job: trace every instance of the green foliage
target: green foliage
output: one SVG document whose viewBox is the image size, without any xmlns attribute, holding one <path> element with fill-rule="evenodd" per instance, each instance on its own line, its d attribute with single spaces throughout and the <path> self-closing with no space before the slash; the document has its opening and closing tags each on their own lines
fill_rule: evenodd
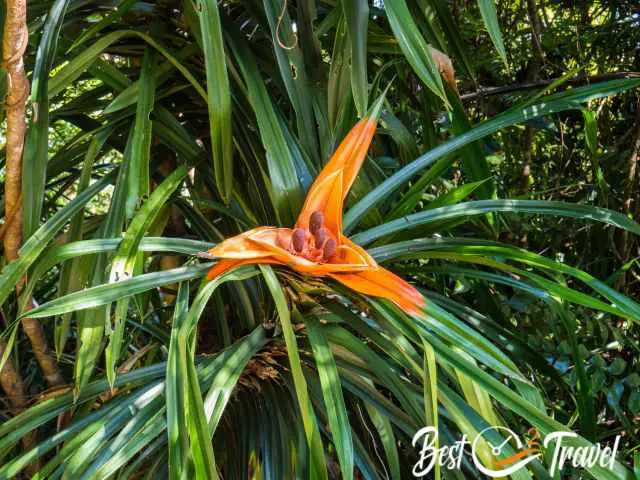
<svg viewBox="0 0 640 480">
<path fill-rule="evenodd" d="M 602 479 L 627 479 L 639 465 L 640 376 L 638 322 L 638 175 L 632 163 L 640 137 L 637 95 L 640 78 L 615 72 L 639 70 L 632 2 L 532 5 L 536 2 L 417 0 L 353 1 L 271 0 L 84 3 L 42 0 L 28 2 L 32 51 L 25 59 L 32 83 L 30 126 L 24 163 L 24 240 L 19 259 L 0 271 L 0 302 L 7 327 L 2 333 L 19 365 L 32 392 L 47 389 L 18 325 L 23 317 L 40 319 L 70 388 L 47 394 L 0 425 L 0 478 L 12 478 L 40 459 L 38 478 L 392 478 L 409 478 L 418 453 L 410 444 L 414 433 L 424 425 L 438 425 L 442 447 L 494 424 L 520 432 L 576 431 L 573 447 L 608 442 L 625 433 L 614 470 L 593 466 L 586 474 Z M 301 276 L 285 268 L 243 266 L 211 281 L 204 278 L 214 261 L 196 256 L 226 238 L 259 225 L 292 226 L 307 189 L 349 129 L 386 88 L 384 111 L 369 156 L 346 202 L 345 231 L 380 263 L 417 286 L 427 299 L 426 318 L 410 318 L 391 303 L 355 293 L 328 279 Z M 432 46 L 452 57 L 458 93 L 442 77 Z M 551 459 L 543 456 L 513 478 L 546 478 Z M 18 440 L 37 428 L 39 444 L 27 452 Z M 467 461 L 460 476 L 477 479 L 481 474 Z M 534 14 L 542 32 L 537 44 L 531 27 Z M 15 284 L 26 277 L 23 294 L 16 299 Z M 568 468 L 561 475 L 579 477 L 584 471 Z M 0 69 L 0 98 L 8 84 Z M 433 472 L 437 479 L 451 476 L 444 469 Z M 509 444 L 500 458 L 515 453 Z"/>
<path fill-rule="evenodd" d="M 219 195 L 225 203 L 229 203 L 233 186 L 233 150 L 231 126 L 231 93 L 229 85 L 220 19 L 217 2 L 204 0 L 198 4 L 198 13 L 200 20 L 201 43 L 205 57 L 210 130 L 213 162 L 213 168 Z"/>
</svg>

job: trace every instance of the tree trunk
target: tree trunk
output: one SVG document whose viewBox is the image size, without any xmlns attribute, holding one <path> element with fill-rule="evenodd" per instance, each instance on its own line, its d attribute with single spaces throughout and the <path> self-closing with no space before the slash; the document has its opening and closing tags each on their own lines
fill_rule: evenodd
<svg viewBox="0 0 640 480">
<path fill-rule="evenodd" d="M 11 357 L 8 357 L 0 373 L 0 385 L 8 397 L 11 407 L 12 413 L 17 414 L 27 408 L 28 402 L 23 380 Z M 37 429 L 24 435 L 21 440 L 22 448 L 26 452 L 34 448 L 37 444 Z M 31 477 L 40 470 L 40 463 L 37 458 L 26 469 L 27 474 Z M 0 340 L 0 358 L 2 357 L 7 346 L 4 340 Z"/>
<path fill-rule="evenodd" d="M 8 263 L 17 259 L 22 241 L 22 214 L 21 185 L 22 163 L 26 131 L 26 102 L 29 91 L 29 83 L 25 74 L 23 56 L 28 44 L 28 32 L 26 20 L 26 0 L 6 0 L 6 12 L 3 36 L 2 62 L 8 77 L 8 90 L 6 100 L 6 115 L 7 119 L 6 142 L 5 198 L 6 227 L 3 240 L 5 257 Z M 22 320 L 23 328 L 33 347 L 34 354 L 49 385 L 56 386 L 64 383 L 61 373 L 48 345 L 45 334 L 39 320 L 26 318 Z M 24 282 L 23 278 L 16 287 L 19 293 Z M 30 309 L 31 298 L 26 302 Z"/>
<path fill-rule="evenodd" d="M 6 0 L 6 13 L 3 37 L 3 64 L 7 72 L 8 82 L 8 90 L 6 100 L 6 117 L 7 121 L 6 142 L 5 204 L 5 213 L 13 217 L 5 232 L 4 239 L 4 250 L 7 261 L 17 260 L 19 250 L 22 240 L 22 213 L 20 200 L 22 160 L 26 128 L 25 106 L 29 91 L 29 85 L 24 69 L 23 55 L 28 43 L 28 32 L 26 22 L 26 0 Z"/>
</svg>

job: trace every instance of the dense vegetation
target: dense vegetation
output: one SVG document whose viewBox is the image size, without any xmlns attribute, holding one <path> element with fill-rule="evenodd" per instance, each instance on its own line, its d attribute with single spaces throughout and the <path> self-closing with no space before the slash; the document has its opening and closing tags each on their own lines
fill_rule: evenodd
<svg viewBox="0 0 640 480">
<path fill-rule="evenodd" d="M 640 291 L 640 184 L 639 19 L 635 0 L 566 2 L 441 0 L 255 0 L 139 1 L 3 0 L 0 84 L 0 158 L 3 163 L 3 267 L 0 276 L 2 423 L 0 427 L 0 479 L 26 474 L 40 478 L 410 478 L 419 453 L 410 440 L 423 425 L 438 425 L 442 446 L 500 424 L 522 435 L 533 427 L 543 434 L 569 429 L 579 434 L 573 445 L 609 444 L 622 435 L 615 468 L 565 469 L 563 476 L 627 479 L 640 474 L 640 305 L 634 300 Z M 346 134 L 383 101 L 377 132 L 344 208 L 344 232 L 379 263 L 417 287 L 425 298 L 424 315 L 408 315 L 391 302 L 356 292 L 327 277 L 306 276 L 283 266 L 245 265 L 208 282 L 205 274 L 216 262 L 198 255 L 225 239 L 258 226 L 293 227 L 310 186 Z M 548 454 L 512 477 L 550 479 Z M 480 478 L 477 468 L 466 458 L 459 471 L 433 471 L 434 478 Z M 496 462 L 486 444 L 479 453 L 487 466 Z"/>
</svg>

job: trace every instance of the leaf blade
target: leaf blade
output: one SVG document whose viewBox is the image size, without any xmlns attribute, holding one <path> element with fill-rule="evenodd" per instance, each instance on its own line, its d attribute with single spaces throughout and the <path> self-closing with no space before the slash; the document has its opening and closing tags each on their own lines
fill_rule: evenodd
<svg viewBox="0 0 640 480">
<path fill-rule="evenodd" d="M 230 204 L 233 185 L 233 151 L 231 113 L 231 92 L 229 83 L 220 17 L 216 0 L 198 0 L 198 13 L 202 35 L 202 46 L 204 51 L 207 88 L 210 137 L 213 160 L 214 174 L 219 195 L 225 204 Z"/>
</svg>

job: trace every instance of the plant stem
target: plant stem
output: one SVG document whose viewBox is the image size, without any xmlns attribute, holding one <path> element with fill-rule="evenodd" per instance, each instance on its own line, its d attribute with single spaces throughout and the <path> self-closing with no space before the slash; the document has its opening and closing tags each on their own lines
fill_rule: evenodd
<svg viewBox="0 0 640 480">
<path fill-rule="evenodd" d="M 6 0 L 6 13 L 3 36 L 2 62 L 9 80 L 6 101 L 6 114 L 7 120 L 6 137 L 5 200 L 5 212 L 11 212 L 11 218 L 7 217 L 8 221 L 3 240 L 5 257 L 8 263 L 17 259 L 22 241 L 22 201 L 21 197 L 22 167 L 26 130 L 26 103 L 29 92 L 29 83 L 25 74 L 23 56 L 28 44 L 28 32 L 26 20 L 27 7 L 26 0 Z M 45 334 L 39 321 L 35 319 L 25 318 L 22 322 L 23 328 L 33 347 L 34 354 L 50 387 L 65 383 L 47 342 Z M 19 294 L 25 279 L 16 284 L 16 289 Z M 26 305 L 31 305 L 31 299 L 27 300 Z"/>
<path fill-rule="evenodd" d="M 24 382 L 21 375 L 10 356 L 5 363 L 0 374 L 0 385 L 8 398 L 14 413 L 18 413 L 26 409 L 28 405 Z M 37 430 L 33 430 L 22 437 L 21 441 L 24 452 L 29 451 L 37 445 Z M 36 460 L 27 467 L 27 472 L 30 477 L 40 469 L 40 460 Z M 0 339 L 0 358 L 2 357 L 7 346 L 5 341 Z"/>
</svg>

